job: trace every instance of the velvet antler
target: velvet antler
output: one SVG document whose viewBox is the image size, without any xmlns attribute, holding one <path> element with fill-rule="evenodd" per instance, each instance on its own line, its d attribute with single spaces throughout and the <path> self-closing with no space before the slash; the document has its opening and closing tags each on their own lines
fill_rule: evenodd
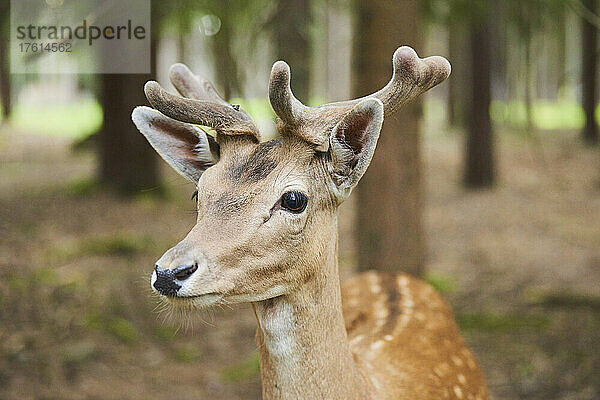
<svg viewBox="0 0 600 400">
<path fill-rule="evenodd" d="M 385 87 L 370 95 L 358 99 L 321 105 L 313 107 L 308 107 L 303 104 L 293 95 L 290 85 L 290 67 L 283 61 L 277 61 L 272 68 L 269 87 L 269 98 L 272 106 L 279 119 L 279 128 L 281 132 L 295 134 L 307 141 L 316 145 L 317 150 L 326 151 L 329 146 L 329 136 L 332 129 L 356 104 L 367 98 L 376 98 L 382 101 L 386 115 L 390 115 L 406 103 L 445 80 L 449 76 L 451 69 L 450 64 L 444 57 L 434 56 L 421 59 L 412 48 L 404 46 L 397 49 L 393 56 L 393 74 L 391 79 Z"/>
<path fill-rule="evenodd" d="M 183 64 L 174 64 L 170 70 L 170 80 L 182 96 L 175 95 L 168 92 L 155 81 L 148 81 L 144 88 L 146 96 L 153 107 L 162 113 L 178 121 L 208 126 L 214 129 L 219 133 L 230 135 L 237 135 L 244 134 L 253 136 L 256 140 L 260 141 L 259 131 L 248 113 L 236 106 L 231 105 L 219 96 L 211 82 L 196 76 Z"/>
</svg>

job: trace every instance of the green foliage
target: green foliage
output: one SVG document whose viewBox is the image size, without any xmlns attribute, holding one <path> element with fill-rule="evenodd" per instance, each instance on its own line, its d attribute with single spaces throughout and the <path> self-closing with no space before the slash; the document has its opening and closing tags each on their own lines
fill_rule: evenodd
<svg viewBox="0 0 600 400">
<path fill-rule="evenodd" d="M 87 254 L 106 255 L 128 256 L 151 248 L 152 243 L 150 239 L 146 237 L 141 237 L 123 233 L 117 233 L 117 234 L 106 236 L 87 238 L 81 245 L 81 250 L 85 251 Z"/>
<path fill-rule="evenodd" d="M 200 353 L 196 347 L 192 345 L 180 345 L 175 348 L 174 356 L 176 360 L 185 363 L 190 363 L 196 361 L 200 357 Z"/>
<path fill-rule="evenodd" d="M 128 320 L 122 317 L 111 315 L 107 315 L 95 312 L 97 313 L 92 313 L 86 316 L 84 320 L 84 324 L 88 329 L 102 331 L 111 335 L 125 344 L 132 345 L 138 343 L 140 339 L 140 334 L 134 325 Z"/>
<path fill-rule="evenodd" d="M 109 235 L 91 235 L 74 242 L 62 242 L 59 247 L 53 248 L 49 250 L 47 255 L 49 259 L 57 262 L 77 258 L 77 257 L 94 255 L 103 256 L 107 256 L 130 257 L 152 248 L 154 243 L 151 237 L 147 236 L 140 236 L 124 232 L 119 232 Z"/>
<path fill-rule="evenodd" d="M 257 352 L 253 354 L 240 364 L 230 367 L 224 370 L 221 375 L 223 380 L 227 382 L 237 382 L 248 379 L 254 377 L 258 375 L 260 371 L 260 366 Z"/>
<path fill-rule="evenodd" d="M 565 4 L 564 0 L 529 0 L 525 1 L 519 0 L 505 0 L 507 15 L 507 22 L 515 27 L 520 36 L 527 39 L 534 33 L 544 28 L 546 21 L 556 15 L 562 12 Z"/>
<path fill-rule="evenodd" d="M 267 97 L 260 97 L 256 98 L 245 99 L 237 98 L 233 98 L 229 101 L 233 104 L 239 104 L 241 108 L 245 110 L 256 120 L 263 120 L 270 119 L 275 120 L 275 114 L 272 109 L 270 105 L 269 101 Z"/>
<path fill-rule="evenodd" d="M 559 102 L 537 101 L 532 104 L 532 117 L 534 125 L 538 128 L 551 130 L 558 129 L 580 129 L 583 127 L 585 120 L 583 109 L 577 102 L 564 100 Z M 524 101 L 517 101 L 505 102 L 496 100 L 492 102 L 490 109 L 491 118 L 494 123 L 507 125 L 524 128 L 527 122 L 526 107 Z M 600 120 L 600 108 L 597 108 L 596 115 L 597 120 Z"/>
<path fill-rule="evenodd" d="M 505 0 L 499 5 L 507 11 L 507 22 L 517 27 L 521 35 L 526 36 L 539 29 L 543 26 L 544 21 L 548 18 L 556 15 L 564 10 L 565 2 L 561 0 Z M 494 0 L 426 0 L 423 4 L 424 15 L 430 20 L 442 23 L 476 23 L 487 17 L 493 10 Z"/>
<path fill-rule="evenodd" d="M 496 331 L 509 332 L 526 329 L 539 331 L 547 329 L 550 324 L 550 320 L 546 315 L 530 314 L 506 314 L 506 315 L 490 313 L 461 313 L 457 315 L 457 322 L 461 330 L 492 331 Z"/>
<path fill-rule="evenodd" d="M 98 102 L 91 100 L 68 104 L 24 105 L 17 104 L 13 109 L 11 116 L 11 122 L 17 128 L 33 131 L 39 134 L 51 136 L 72 138 L 76 139 L 85 137 L 99 130 L 102 124 L 102 110 Z"/>
<path fill-rule="evenodd" d="M 31 277 L 34 282 L 41 285 L 53 285 L 57 283 L 59 279 L 57 274 L 55 270 L 51 268 L 47 267 L 42 267 L 32 271 L 32 276 Z"/>
<path fill-rule="evenodd" d="M 426 18 L 435 22 L 448 23 L 462 23 L 475 21 L 485 17 L 491 9 L 491 2 L 488 0 L 425 0 L 423 3 L 423 11 Z"/>
<path fill-rule="evenodd" d="M 97 193 L 99 187 L 95 179 L 87 178 L 82 178 L 70 182 L 67 186 L 67 192 L 72 195 L 77 197 L 81 196 L 85 196 Z"/>
<path fill-rule="evenodd" d="M 75 343 L 63 348 L 61 351 L 61 358 L 64 363 L 72 365 L 75 364 L 79 364 L 93 359 L 96 357 L 97 353 L 96 347 L 94 343 L 90 341 L 83 341 L 81 342 Z"/>
<path fill-rule="evenodd" d="M 8 280 L 8 286 L 10 290 L 14 292 L 14 294 L 23 294 L 27 291 L 28 285 L 28 281 L 26 277 L 15 274 L 10 274 Z"/>
<path fill-rule="evenodd" d="M 168 325 L 161 325 L 156 328 L 154 332 L 155 336 L 159 339 L 163 341 L 166 340 L 170 340 L 174 339 L 176 335 L 178 330 L 174 326 Z"/>
<path fill-rule="evenodd" d="M 107 328 L 109 332 L 126 344 L 136 344 L 139 340 L 139 334 L 137 330 L 130 321 L 123 318 L 118 317 L 108 322 Z"/>
<path fill-rule="evenodd" d="M 454 280 L 450 277 L 440 273 L 433 271 L 427 271 L 425 275 L 425 281 L 432 286 L 438 291 L 445 294 L 452 293 L 455 289 L 455 284 Z"/>
</svg>

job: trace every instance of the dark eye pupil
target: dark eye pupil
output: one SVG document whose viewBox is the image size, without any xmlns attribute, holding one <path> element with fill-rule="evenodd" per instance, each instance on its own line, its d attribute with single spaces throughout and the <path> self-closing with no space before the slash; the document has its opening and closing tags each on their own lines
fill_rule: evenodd
<svg viewBox="0 0 600 400">
<path fill-rule="evenodd" d="M 282 208 L 286 209 L 295 213 L 299 213 L 303 211 L 306 207 L 308 199 L 303 193 L 299 192 L 286 192 L 282 197 Z"/>
</svg>

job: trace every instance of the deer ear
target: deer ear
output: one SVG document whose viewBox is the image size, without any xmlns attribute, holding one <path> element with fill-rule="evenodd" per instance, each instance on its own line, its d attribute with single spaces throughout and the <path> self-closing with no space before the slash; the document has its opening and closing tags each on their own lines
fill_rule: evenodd
<svg viewBox="0 0 600 400">
<path fill-rule="evenodd" d="M 154 109 L 143 106 L 133 109 L 132 120 L 136 126 L 162 158 L 181 175 L 193 182 L 197 183 L 202 173 L 219 160 L 219 146 L 213 138 L 195 125 L 178 121 L 166 116 Z"/>
<path fill-rule="evenodd" d="M 330 172 L 339 196 L 342 200 L 346 198 L 365 172 L 372 158 L 383 122 L 384 111 L 382 102 L 375 98 L 368 98 L 357 104 L 333 129 L 330 138 L 330 147 L 331 161 Z"/>
</svg>

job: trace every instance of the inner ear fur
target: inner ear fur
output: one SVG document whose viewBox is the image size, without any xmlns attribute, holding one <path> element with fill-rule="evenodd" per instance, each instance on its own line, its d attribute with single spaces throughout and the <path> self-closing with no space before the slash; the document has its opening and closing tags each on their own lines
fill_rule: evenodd
<svg viewBox="0 0 600 400">
<path fill-rule="evenodd" d="M 166 116 L 154 109 L 143 106 L 135 108 L 132 114 L 132 120 L 136 126 L 162 158 L 181 175 L 193 182 L 197 183 L 202 173 L 219 160 L 219 146 L 214 138 L 195 125 L 178 121 Z"/>
<path fill-rule="evenodd" d="M 357 104 L 333 129 L 330 137 L 331 173 L 332 179 L 342 198 L 346 198 L 365 172 L 372 159 L 383 121 L 384 114 L 383 103 L 377 98 L 368 98 Z"/>
</svg>

